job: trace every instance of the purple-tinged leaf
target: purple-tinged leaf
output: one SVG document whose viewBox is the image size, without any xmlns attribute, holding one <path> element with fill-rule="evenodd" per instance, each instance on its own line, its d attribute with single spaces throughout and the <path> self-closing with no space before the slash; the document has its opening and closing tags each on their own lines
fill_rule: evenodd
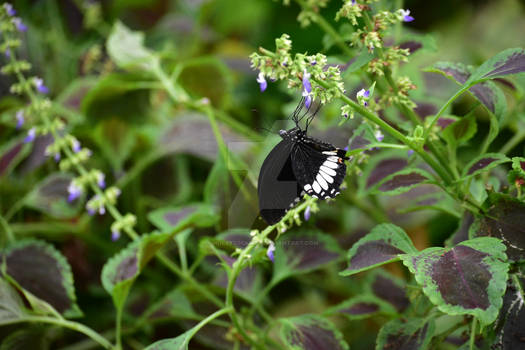
<svg viewBox="0 0 525 350">
<path fill-rule="evenodd" d="M 512 161 L 503 154 L 495 153 L 487 153 L 473 159 L 465 168 L 462 175 L 463 179 L 471 177 L 490 170 L 501 164 Z"/>
<path fill-rule="evenodd" d="M 497 54 L 485 62 L 474 71 L 468 82 L 470 85 L 475 84 L 484 80 L 497 78 L 512 74 L 516 74 L 525 72 L 525 49 L 521 48 L 509 48 Z"/>
<path fill-rule="evenodd" d="M 437 122 L 436 124 L 443 130 L 451 124 L 455 122 L 457 120 L 455 119 L 454 119 L 446 117 L 440 117 Z"/>
<path fill-rule="evenodd" d="M 405 320 L 401 319 L 396 319 L 389 322 L 384 325 L 379 332 L 376 342 L 376 350 L 423 350 L 428 349 L 435 330 L 435 326 L 433 320 L 427 321 L 423 319 L 414 319 Z"/>
<path fill-rule="evenodd" d="M 392 304 L 396 308 L 398 312 L 402 312 L 410 305 L 410 301 L 406 295 L 406 290 L 404 285 L 392 276 L 389 276 L 385 273 L 376 273 L 373 277 L 370 287 L 372 293 L 376 296 Z"/>
<path fill-rule="evenodd" d="M 474 221 L 474 216 L 470 212 L 466 211 L 465 212 L 458 228 L 453 234 L 447 242 L 447 245 L 453 246 L 458 244 L 469 239 L 469 230 Z"/>
<path fill-rule="evenodd" d="M 508 195 L 496 193 L 491 193 L 487 201 L 490 205 L 485 215 L 476 218 L 470 229 L 469 233 L 471 237 L 480 237 L 487 236 L 501 239 L 507 248 L 506 252 L 510 261 L 521 261 L 525 260 L 525 227 L 524 223 L 525 213 L 525 205 L 519 200 Z"/>
<path fill-rule="evenodd" d="M 525 295 L 522 294 L 521 290 L 512 283 L 508 285 L 504 298 L 503 304 L 498 319 L 494 328 L 496 329 L 496 338 L 492 347 L 495 349 L 508 350 L 521 349 L 525 347 Z M 525 279 L 522 278 L 518 279 L 522 286 L 525 285 Z"/>
<path fill-rule="evenodd" d="M 137 240 L 131 243 L 108 261 L 103 267 L 101 279 L 103 286 L 108 293 L 112 295 L 114 303 L 118 308 L 122 306 L 127 296 L 129 289 L 144 267 L 160 248 L 166 244 L 172 238 L 175 231 L 171 231 L 171 233 L 161 233 L 157 232 L 147 235 L 143 235 Z"/>
<path fill-rule="evenodd" d="M 382 224 L 377 226 L 367 235 L 354 244 L 348 253 L 349 264 L 348 268 L 340 273 L 340 275 L 347 276 L 363 271 L 391 262 L 399 260 L 399 256 L 406 253 L 413 254 L 418 253 L 412 242 L 405 232 L 400 228 L 392 224 Z"/>
<path fill-rule="evenodd" d="M 415 168 L 401 170 L 389 175 L 384 178 L 371 187 L 370 191 L 372 194 L 395 195 L 409 191 L 414 187 L 420 184 L 427 183 L 432 180 L 432 176 L 423 170 Z"/>
<path fill-rule="evenodd" d="M 423 47 L 422 43 L 415 41 L 408 41 L 401 43 L 399 46 L 400 49 L 408 49 L 410 54 L 411 54 Z"/>
<path fill-rule="evenodd" d="M 287 235 L 275 242 L 276 248 L 274 255 L 275 257 L 273 278 L 278 280 L 293 274 L 304 273 L 308 272 L 335 261 L 341 257 L 341 252 L 337 243 L 334 239 L 327 235 L 314 232 L 306 232 L 306 233 Z"/>
<path fill-rule="evenodd" d="M 81 316 L 81 312 L 77 306 L 72 274 L 70 266 L 61 253 L 57 251 L 54 247 L 44 242 L 31 240 L 29 241 L 20 241 L 7 249 L 5 256 L 6 260 L 7 274 L 12 278 L 23 288 L 35 296 L 51 305 L 55 310 L 68 317 Z"/>
<path fill-rule="evenodd" d="M 0 156 L 0 176 L 2 176 L 11 170 L 19 162 L 20 158 L 24 156 L 23 152 L 22 152 L 24 144 L 23 142 L 17 142 L 19 143 L 12 144 L 4 150 Z"/>
<path fill-rule="evenodd" d="M 75 201 L 71 203 L 68 200 L 68 187 L 73 178 L 70 174 L 52 174 L 36 185 L 32 192 L 27 197 L 25 204 L 27 206 L 45 213 L 56 218 L 65 219 L 74 217 L 78 212 L 80 208 L 80 201 Z"/>
<path fill-rule="evenodd" d="M 454 148 L 466 142 L 472 138 L 476 134 L 477 130 L 477 126 L 474 114 L 470 112 L 468 115 L 452 123 L 445 128 L 441 134 L 442 138 L 446 140 L 448 144 Z"/>
<path fill-rule="evenodd" d="M 439 310 L 450 315 L 472 315 L 478 318 L 482 324 L 487 325 L 494 321 L 502 304 L 502 299 L 506 286 L 508 265 L 504 246 L 498 238 L 483 237 L 462 242 L 453 248 L 428 248 L 417 254 L 407 254 L 402 256 L 403 262 L 415 276 L 417 283 L 422 286 L 424 293 Z"/>
<path fill-rule="evenodd" d="M 374 166 L 372 170 L 368 175 L 366 182 L 366 188 L 369 188 L 376 184 L 389 175 L 396 172 L 401 170 L 408 164 L 406 159 L 400 158 L 392 158 L 388 159 L 384 159 L 380 161 Z"/>
<path fill-rule="evenodd" d="M 163 297 L 157 302 L 148 308 L 143 315 L 144 318 L 152 321 L 165 319 L 182 318 L 189 318 L 193 319 L 197 315 L 193 309 L 191 303 L 183 292 L 178 288 L 174 289 Z"/>
<path fill-rule="evenodd" d="M 191 226 L 200 227 L 209 227 L 216 223 L 218 219 L 217 215 L 211 206 L 203 204 L 194 204 L 181 207 L 175 207 L 161 208 L 149 213 L 147 218 L 157 227 L 163 231 L 182 230 Z"/>
<path fill-rule="evenodd" d="M 418 102 L 416 107 L 414 108 L 414 112 L 423 119 L 427 117 L 428 116 L 435 115 L 438 111 L 437 107 L 433 104 L 422 102 Z"/>
<path fill-rule="evenodd" d="M 32 147 L 27 157 L 22 161 L 17 169 L 22 174 L 29 173 L 36 169 L 45 163 L 49 160 L 49 156 L 45 152 L 48 146 L 53 143 L 53 137 L 49 134 L 36 136 L 35 140 L 31 143 Z"/>
<path fill-rule="evenodd" d="M 506 112 L 507 106 L 505 97 L 500 88 L 490 81 L 487 81 L 470 87 L 469 92 L 476 98 L 493 114 L 500 120 Z M 472 67 L 458 63 L 442 62 L 438 62 L 431 67 L 429 71 L 442 74 L 446 77 L 451 79 L 460 85 L 464 85 L 468 81 L 472 71 Z"/>
<path fill-rule="evenodd" d="M 285 318 L 279 320 L 282 325 L 280 334 L 286 348 L 290 349 L 313 350 L 344 350 L 348 349 L 348 344 L 344 341 L 343 336 L 328 320 L 316 315 L 302 315 L 297 317 Z"/>
<path fill-rule="evenodd" d="M 328 309 L 324 314 L 326 315 L 341 314 L 351 320 L 355 320 L 367 318 L 377 314 L 396 315 L 397 313 L 395 308 L 390 304 L 381 299 L 371 295 L 363 295 L 351 298 L 335 306 Z"/>
</svg>

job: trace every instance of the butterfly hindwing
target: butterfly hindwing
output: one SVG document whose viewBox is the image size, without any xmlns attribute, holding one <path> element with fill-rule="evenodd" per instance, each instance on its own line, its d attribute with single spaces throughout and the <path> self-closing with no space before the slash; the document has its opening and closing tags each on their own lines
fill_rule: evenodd
<svg viewBox="0 0 525 350">
<path fill-rule="evenodd" d="M 339 194 L 340 188 L 346 173 L 346 164 L 343 162 L 347 159 L 344 150 L 338 149 L 331 145 L 305 136 L 304 141 L 295 144 L 291 154 L 292 166 L 298 182 L 304 191 L 309 195 L 321 199 L 332 198 Z"/>
<path fill-rule="evenodd" d="M 293 143 L 288 140 L 283 140 L 274 147 L 263 163 L 259 176 L 258 183 L 258 191 L 260 215 L 269 224 L 273 224 L 279 221 L 285 215 L 286 211 L 292 207 L 300 201 L 302 189 L 298 183 L 293 170 L 291 155 Z"/>
</svg>

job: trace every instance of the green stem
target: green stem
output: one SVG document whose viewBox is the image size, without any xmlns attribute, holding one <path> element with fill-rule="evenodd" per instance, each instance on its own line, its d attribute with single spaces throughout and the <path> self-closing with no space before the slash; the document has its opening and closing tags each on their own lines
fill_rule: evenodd
<svg viewBox="0 0 525 350">
<path fill-rule="evenodd" d="M 476 331 L 477 319 L 474 317 L 473 317 L 471 325 L 470 337 L 469 344 L 469 349 L 471 350 L 475 350 L 475 337 Z"/>
<path fill-rule="evenodd" d="M 431 121 L 430 125 L 425 130 L 423 138 L 427 140 L 429 134 L 439 119 L 440 117 L 451 104 L 469 88 L 468 86 L 463 86 L 460 90 L 455 93 L 441 108 Z"/>
<path fill-rule="evenodd" d="M 10 244 L 15 242 L 15 237 L 11 228 L 8 223 L 4 218 L 4 217 L 0 215 L 0 225 L 1 225 L 6 236 L 7 243 Z"/>
<path fill-rule="evenodd" d="M 120 307 L 117 307 L 116 322 L 115 336 L 116 340 L 116 348 L 117 350 L 121 350 L 122 349 L 121 330 L 122 319 L 123 305 L 120 305 Z"/>
<path fill-rule="evenodd" d="M 210 315 L 200 322 L 195 326 L 188 331 L 188 336 L 187 334 L 186 339 L 183 345 L 187 345 L 192 337 L 203 327 L 208 323 L 224 314 L 231 312 L 231 308 L 227 307 L 219 310 Z"/>
<path fill-rule="evenodd" d="M 44 316 L 29 316 L 11 320 L 4 320 L 2 324 L 5 325 L 21 323 L 29 322 L 42 323 L 52 324 L 56 325 L 76 331 L 83 334 L 87 336 L 96 342 L 101 346 L 106 349 L 114 349 L 113 345 L 103 337 L 95 331 L 88 327 L 76 322 L 70 321 L 64 319 L 48 317 Z"/>
<path fill-rule="evenodd" d="M 499 152 L 499 153 L 506 154 L 516 147 L 517 145 L 525 139 L 525 131 L 521 130 L 518 130 L 513 136 L 513 137 L 506 142 L 501 148 Z"/>
</svg>

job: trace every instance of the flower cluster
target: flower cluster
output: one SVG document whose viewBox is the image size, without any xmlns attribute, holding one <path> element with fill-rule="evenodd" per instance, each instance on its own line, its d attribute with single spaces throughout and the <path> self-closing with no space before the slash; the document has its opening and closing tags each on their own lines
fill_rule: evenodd
<svg viewBox="0 0 525 350">
<path fill-rule="evenodd" d="M 416 104 L 409 98 L 408 94 L 410 90 L 416 89 L 416 87 L 408 77 L 400 77 L 396 82 L 397 88 L 397 92 L 391 91 L 383 94 L 379 102 L 380 105 L 385 106 L 396 104 L 404 105 L 408 108 L 415 108 Z"/>
<path fill-rule="evenodd" d="M 49 94 L 49 89 L 40 77 L 26 77 L 22 74 L 31 68 L 30 63 L 16 58 L 16 50 L 22 42 L 17 37 L 18 32 L 25 32 L 27 28 L 20 18 L 14 17 L 16 13 L 11 4 L 5 2 L 0 8 L 0 31 L 2 38 L 0 48 L 5 54 L 8 61 L 1 69 L 1 73 L 17 75 L 18 81 L 11 86 L 11 92 L 29 97 L 30 103 L 25 107 L 17 111 L 14 116 L 16 129 L 28 128 L 24 142 L 31 143 L 40 135 L 53 135 L 53 142 L 45 149 L 45 154 L 58 162 L 60 170 L 65 171 L 73 168 L 81 174 L 70 182 L 68 189 L 68 200 L 73 201 L 78 199 L 91 188 L 96 194 L 86 203 L 86 210 L 92 215 L 96 213 L 103 215 L 106 211 L 106 207 L 114 206 L 121 190 L 113 186 L 103 191 L 106 186 L 106 176 L 98 169 L 86 170 L 83 165 L 92 155 L 91 150 L 83 147 L 77 138 L 67 133 L 64 122 L 51 113 L 52 102 L 45 95 Z M 134 225 L 136 220 L 134 216 L 130 214 L 122 217 L 119 213 L 116 222 L 112 225 L 113 238 L 117 237 L 116 232 L 130 228 Z"/>
<path fill-rule="evenodd" d="M 305 98 L 305 103 L 309 106 L 313 100 L 320 100 L 323 104 L 340 95 L 344 90 L 344 85 L 341 78 L 339 67 L 328 65 L 326 56 L 322 54 L 311 55 L 297 54 L 292 58 L 290 53 L 291 49 L 291 40 L 287 34 L 283 34 L 280 38 L 276 39 L 276 53 L 261 48 L 261 54 L 254 53 L 250 56 L 252 67 L 260 71 L 257 81 L 260 85 L 261 90 L 264 91 L 267 86 L 266 77 L 272 81 L 279 80 L 288 80 L 288 88 L 299 88 Z M 319 80 L 324 82 L 330 87 L 326 88 L 319 84 Z"/>
</svg>

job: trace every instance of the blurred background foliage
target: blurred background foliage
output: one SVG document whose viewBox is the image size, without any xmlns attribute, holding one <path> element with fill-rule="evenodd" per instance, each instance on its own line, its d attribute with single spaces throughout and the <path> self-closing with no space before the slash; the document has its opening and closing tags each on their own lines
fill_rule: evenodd
<svg viewBox="0 0 525 350">
<path fill-rule="evenodd" d="M 91 162 L 110 176 L 108 182 L 120 186 L 123 191 L 119 204 L 123 211 L 138 214 L 138 232 L 150 232 L 153 228 L 146 215 L 156 208 L 184 206 L 196 202 L 219 204 L 222 220 L 213 227 L 194 231 L 188 241 L 190 260 L 197 256 L 199 238 L 218 234 L 232 228 L 264 227 L 257 215 L 256 193 L 253 183 L 261 163 L 277 139 L 275 122 L 286 119 L 299 97 L 292 97 L 284 84 L 269 84 L 269 88 L 261 94 L 247 57 L 260 46 L 273 49 L 275 38 L 286 32 L 292 37 L 294 52 L 323 52 L 337 63 L 339 52 L 316 25 L 302 28 L 296 19 L 300 8 L 294 3 L 285 7 L 280 1 L 260 0 L 105 0 L 100 2 L 77 0 L 21 0 L 12 2 L 28 27 L 21 54 L 33 64 L 33 71 L 44 79 L 55 101 L 53 110 L 67 121 L 72 133 L 95 152 Z M 114 311 L 111 301 L 100 285 L 100 270 L 105 261 L 126 244 L 126 237 L 115 243 L 110 241 L 109 218 L 86 216 L 79 202 L 72 206 L 65 203 L 68 175 L 52 175 L 57 167 L 42 154 L 49 140 L 41 136 L 34 145 L 24 145 L 11 159 L 7 153 L 21 139 L 12 128 L 13 111 L 24 102 L 9 94 L 10 79 L 2 76 L 0 80 L 0 136 L 3 141 L 0 165 L 0 205 L 3 212 L 23 206 L 13 217 L 13 229 L 17 237 L 41 237 L 55 244 L 72 264 L 79 305 L 85 315 L 82 322 L 98 330 L 112 328 Z M 438 106 L 455 91 L 456 85 L 439 76 L 421 71 L 436 61 L 454 61 L 477 65 L 505 48 L 523 46 L 525 29 L 525 0 L 417 1 L 405 2 L 416 20 L 405 26 L 408 32 L 422 39 L 424 46 L 401 68 L 418 86 L 413 98 Z M 145 32 L 146 45 L 160 53 L 168 66 L 179 67 L 179 83 L 195 98 L 207 97 L 217 110 L 221 131 L 229 148 L 244 159 L 250 168 L 237 170 L 247 194 L 239 196 L 223 165 L 216 162 L 218 152 L 214 136 L 205 116 L 173 104 L 149 76 L 118 70 L 107 54 L 105 43 L 113 24 L 118 19 L 134 30 Z M 374 203 L 381 201 L 390 220 L 408 230 L 417 248 L 441 244 L 457 229 L 459 220 L 453 213 L 428 211 L 400 215 L 395 209 L 410 199 L 405 195 L 384 199 L 372 197 L 364 201 L 353 195 L 360 180 L 350 180 L 348 193 L 334 205 L 323 204 L 314 219 L 297 229 L 318 229 L 334 237 L 341 248 L 346 249 L 382 218 L 374 213 Z M 356 278 L 341 278 L 337 274 L 343 264 L 283 281 L 270 293 L 278 317 L 312 312 L 319 313 L 351 294 L 358 294 L 361 288 Z M 147 269 L 132 291 L 125 318 L 139 318 L 176 283 L 160 269 Z M 345 146 L 358 120 L 337 129 L 340 105 L 334 103 L 324 107 L 315 121 L 314 133 L 339 146 Z M 373 319 L 365 322 L 338 322 L 353 349 L 371 349 L 381 322 Z M 138 344 L 147 344 L 155 339 L 176 336 L 193 321 L 176 322 L 169 320 L 163 325 L 147 325 L 134 336 Z M 198 271 L 198 279 L 211 282 L 210 288 L 223 288 L 225 279 L 211 261 Z M 229 348 L 214 342 L 217 330 L 209 326 L 192 349 Z M 250 288 L 261 289 L 269 276 L 267 267 L 251 277 Z M 81 340 L 80 336 L 68 333 L 55 339 L 54 349 Z M 333 0 L 321 12 L 325 18 L 332 19 L 342 3 Z M 494 147 L 501 146 L 514 131 L 509 129 L 502 132 Z M 361 83 L 352 77 L 346 81 L 347 91 L 355 91 Z M 402 278 L 404 270 L 395 265 L 389 268 Z M 523 156 L 523 144 L 514 149 L 515 155 Z M 488 129 L 488 121 L 479 123 L 477 128 Z M 458 102 L 455 107 L 459 116 L 464 106 Z M 205 304 L 200 313 L 207 315 Z M 12 330 L 3 328 L 0 335 Z M 517 77 L 523 87 L 525 80 Z"/>
</svg>

